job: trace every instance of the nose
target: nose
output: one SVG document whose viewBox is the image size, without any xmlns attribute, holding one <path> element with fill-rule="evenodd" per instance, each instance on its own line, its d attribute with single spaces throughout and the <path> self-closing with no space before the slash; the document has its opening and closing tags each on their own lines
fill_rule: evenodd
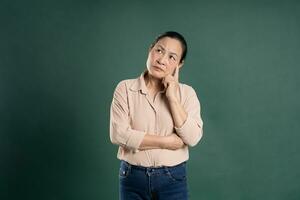
<svg viewBox="0 0 300 200">
<path fill-rule="evenodd" d="M 164 65 L 165 67 L 167 60 L 167 56 L 168 55 L 164 54 L 160 56 L 157 61 L 160 65 Z"/>
</svg>

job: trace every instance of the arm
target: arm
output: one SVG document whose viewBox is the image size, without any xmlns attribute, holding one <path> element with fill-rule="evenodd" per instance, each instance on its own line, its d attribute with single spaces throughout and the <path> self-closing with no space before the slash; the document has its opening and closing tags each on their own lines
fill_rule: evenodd
<svg viewBox="0 0 300 200">
<path fill-rule="evenodd" d="M 185 110 L 181 104 L 179 102 L 177 98 L 173 98 L 175 99 L 168 99 L 169 101 L 169 103 L 175 127 L 181 127 L 183 125 L 187 118 L 187 114 Z"/>
<path fill-rule="evenodd" d="M 188 95 L 183 105 L 181 105 L 177 99 L 170 99 L 169 102 L 175 126 L 176 133 L 180 136 L 184 143 L 190 146 L 195 146 L 200 140 L 203 134 L 203 122 L 201 118 L 200 111 L 200 103 L 194 90 L 194 89 L 188 86 Z"/>
<path fill-rule="evenodd" d="M 180 104 L 179 97 L 179 68 L 181 67 L 176 67 L 173 75 L 170 74 L 163 79 L 163 83 L 166 88 L 166 96 L 169 102 L 170 108 L 174 123 L 174 128 L 179 137 L 183 140 L 184 143 L 190 146 L 194 146 L 198 143 L 201 138 L 203 134 L 203 123 L 200 114 L 200 103 L 195 92 L 193 88 L 189 86 L 185 86 L 186 95 L 187 97 L 183 105 Z"/>
<path fill-rule="evenodd" d="M 159 136 L 146 134 L 142 142 L 139 147 L 140 150 L 155 149 L 166 149 L 175 150 L 181 148 L 184 144 L 181 138 L 174 133 L 168 136 Z"/>
<path fill-rule="evenodd" d="M 181 105 L 177 97 L 169 97 L 168 99 L 171 111 L 172 116 L 174 121 L 175 129 L 178 135 L 180 136 L 184 143 L 190 146 L 195 146 L 200 140 L 203 134 L 203 124 L 202 120 L 200 116 L 200 103 L 194 90 L 194 89 L 188 86 L 188 95 L 183 105 Z"/>
</svg>

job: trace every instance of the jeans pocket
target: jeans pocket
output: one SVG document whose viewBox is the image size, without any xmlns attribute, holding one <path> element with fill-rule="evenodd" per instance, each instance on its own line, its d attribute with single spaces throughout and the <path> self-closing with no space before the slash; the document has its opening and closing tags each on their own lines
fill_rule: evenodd
<svg viewBox="0 0 300 200">
<path fill-rule="evenodd" d="M 187 179 L 186 172 L 186 168 L 185 164 L 181 164 L 181 165 L 175 167 L 171 167 L 167 168 L 167 173 L 170 178 L 175 181 L 185 181 Z"/>
<path fill-rule="evenodd" d="M 119 172 L 119 178 L 127 178 L 130 172 L 130 165 L 124 161 L 121 161 Z"/>
</svg>

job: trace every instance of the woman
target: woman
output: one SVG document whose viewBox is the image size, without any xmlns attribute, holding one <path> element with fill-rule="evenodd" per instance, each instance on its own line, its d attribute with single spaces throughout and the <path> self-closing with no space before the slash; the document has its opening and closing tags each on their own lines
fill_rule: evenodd
<svg viewBox="0 0 300 200">
<path fill-rule="evenodd" d="M 147 68 L 138 78 L 120 81 L 115 90 L 111 106 L 110 121 L 110 138 L 113 143 L 119 145 L 118 157 L 121 161 L 119 176 L 120 195 L 120 199 L 124 200 L 133 199 L 155 199 L 168 200 L 179 199 L 181 200 L 188 199 L 188 194 L 186 174 L 186 162 L 189 158 L 188 147 L 196 145 L 202 137 L 203 127 L 203 123 L 200 114 L 200 104 L 196 94 L 193 88 L 185 84 L 179 83 L 179 69 L 183 66 L 187 51 L 187 45 L 183 36 L 179 33 L 170 31 L 164 33 L 157 37 L 150 47 L 146 64 Z"/>
</svg>

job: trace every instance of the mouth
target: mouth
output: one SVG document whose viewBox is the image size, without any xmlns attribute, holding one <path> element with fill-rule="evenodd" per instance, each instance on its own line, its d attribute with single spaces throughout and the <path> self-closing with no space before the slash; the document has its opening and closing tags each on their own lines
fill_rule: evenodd
<svg viewBox="0 0 300 200">
<path fill-rule="evenodd" d="M 161 72 L 165 71 L 161 68 L 157 66 L 153 66 L 154 70 L 159 71 L 163 71 Z"/>
</svg>

